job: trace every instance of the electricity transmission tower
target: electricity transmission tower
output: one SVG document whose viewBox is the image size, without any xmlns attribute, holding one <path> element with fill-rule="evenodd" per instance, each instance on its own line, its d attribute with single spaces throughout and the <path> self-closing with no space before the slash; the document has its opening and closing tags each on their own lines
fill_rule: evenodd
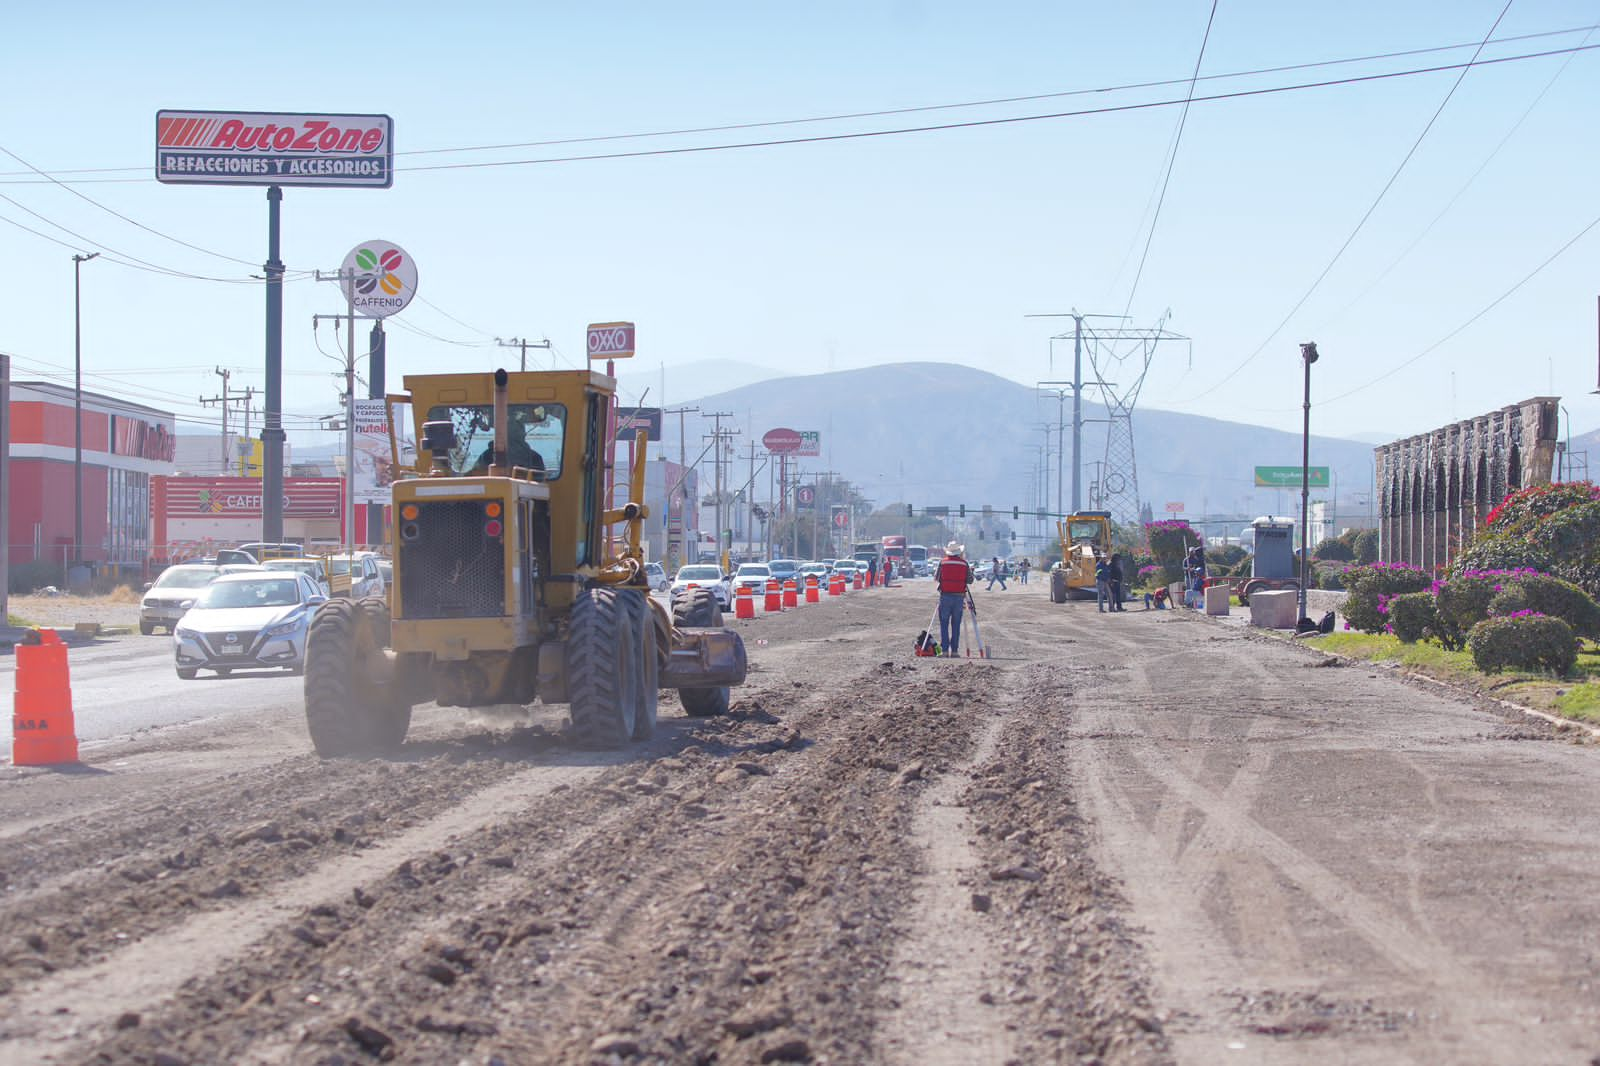
<svg viewBox="0 0 1600 1066">
<path fill-rule="evenodd" d="M 1082 466 L 1081 427 L 1085 421 L 1080 408 L 1084 388 L 1097 389 L 1107 413 L 1105 447 L 1093 493 L 1096 508 L 1109 510 L 1115 523 L 1137 525 L 1141 513 L 1132 415 L 1159 342 L 1191 340 L 1164 328 L 1171 311 L 1166 312 L 1153 328 L 1141 329 L 1123 324 L 1125 316 L 1082 314 L 1075 311 L 1067 314 L 1031 315 L 1027 317 L 1069 317 L 1074 319 L 1074 331 L 1050 337 L 1052 342 L 1072 340 L 1074 348 L 1074 380 L 1042 383 L 1061 387 L 1060 398 L 1069 387 L 1074 397 L 1072 465 L 1072 510 L 1079 509 Z M 1084 355 L 1088 355 L 1093 380 L 1084 380 L 1080 363 Z M 1102 328 L 1087 321 L 1103 317 L 1117 324 Z"/>
<path fill-rule="evenodd" d="M 1164 329 L 1171 310 L 1167 311 L 1153 328 L 1143 329 L 1122 325 L 1107 329 L 1086 326 L 1084 331 L 1091 367 L 1107 413 L 1107 429 L 1100 489 L 1103 508 L 1111 511 L 1114 522 L 1135 526 L 1139 523 L 1141 501 L 1138 482 L 1133 412 L 1160 341 L 1189 341 L 1188 337 Z"/>
</svg>

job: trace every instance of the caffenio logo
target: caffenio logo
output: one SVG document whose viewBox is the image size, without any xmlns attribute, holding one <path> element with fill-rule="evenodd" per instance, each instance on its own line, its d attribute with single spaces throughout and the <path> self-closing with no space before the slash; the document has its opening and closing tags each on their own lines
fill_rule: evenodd
<svg viewBox="0 0 1600 1066">
<path fill-rule="evenodd" d="M 203 489 L 197 491 L 197 505 L 200 512 L 210 514 L 218 514 L 228 511 L 242 510 L 259 511 L 262 506 L 262 494 L 229 493 L 213 490 Z M 289 496 L 285 495 L 282 500 L 285 508 L 290 506 Z"/>
<path fill-rule="evenodd" d="M 389 242 L 373 240 L 361 243 L 348 253 L 341 267 L 341 284 L 353 310 L 368 318 L 384 318 L 405 308 L 415 294 L 417 283 L 417 269 L 414 261 L 402 248 Z"/>
</svg>

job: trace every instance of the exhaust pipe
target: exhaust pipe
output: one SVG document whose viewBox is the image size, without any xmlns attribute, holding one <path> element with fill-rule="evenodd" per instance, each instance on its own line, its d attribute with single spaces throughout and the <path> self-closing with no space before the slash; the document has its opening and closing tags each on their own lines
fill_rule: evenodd
<svg viewBox="0 0 1600 1066">
<path fill-rule="evenodd" d="M 494 407 L 493 412 L 494 422 L 493 461 L 490 476 L 505 476 L 509 475 L 508 462 L 508 431 L 509 413 L 508 390 L 508 372 L 502 368 L 495 371 L 494 380 Z"/>
</svg>

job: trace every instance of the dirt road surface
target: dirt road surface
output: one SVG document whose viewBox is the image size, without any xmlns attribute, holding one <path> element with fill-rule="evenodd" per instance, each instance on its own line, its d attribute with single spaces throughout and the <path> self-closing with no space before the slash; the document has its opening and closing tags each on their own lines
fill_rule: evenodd
<svg viewBox="0 0 1600 1066">
<path fill-rule="evenodd" d="M 1588 1063 L 1600 1050 L 1597 963 L 1600 751 L 1553 730 L 1354 667 L 1322 668 L 1311 653 L 1178 612 L 1097 614 L 1092 604 L 1051 605 L 1043 586 L 978 595 L 993 660 L 915 660 L 908 652 L 933 603 L 926 581 L 742 623 L 753 671 L 727 718 L 689 720 L 667 699 L 656 740 L 620 753 L 582 753 L 564 742 L 562 708 L 539 708 L 519 722 L 420 708 L 403 755 L 390 760 L 317 760 L 292 706 L 97 742 L 85 767 L 71 771 L 5 767 L 0 782 L 0 1063 L 1038 1063 Z"/>
</svg>

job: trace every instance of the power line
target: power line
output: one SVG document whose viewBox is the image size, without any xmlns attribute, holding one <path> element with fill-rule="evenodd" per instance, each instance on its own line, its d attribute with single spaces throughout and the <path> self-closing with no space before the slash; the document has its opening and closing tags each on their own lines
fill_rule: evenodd
<svg viewBox="0 0 1600 1066">
<path fill-rule="evenodd" d="M 1413 143 L 1354 227 L 1315 279 L 1261 344 L 1214 385 L 1192 396 L 1190 400 L 1198 400 L 1216 391 L 1225 385 L 1257 358 L 1289 323 L 1329 274 L 1381 203 L 1415 154 L 1473 65 L 1514 0 L 1508 0 L 1469 62 L 1462 66 L 1455 80 Z"/>
<path fill-rule="evenodd" d="M 930 125 L 767 140 L 581 155 L 432 165 L 397 169 L 412 172 L 466 170 L 707 153 L 795 145 L 825 143 L 1007 125 L 1149 110 L 1197 102 L 1215 102 L 1259 97 L 1291 92 L 1374 82 L 1523 61 L 1594 50 L 1600 45 L 1583 45 L 1559 49 L 1432 66 L 1212 94 L 1075 110 Z"/>
<path fill-rule="evenodd" d="M 1481 42 L 1466 42 L 1333 59 L 1279 65 L 1193 77 L 1184 77 L 969 101 L 850 112 L 796 118 L 696 126 L 664 130 L 492 144 L 397 151 L 396 156 L 416 156 L 489 151 L 676 136 L 852 120 L 1039 101 L 1085 95 L 1095 95 L 1200 82 L 1208 82 L 1417 56 L 1481 47 Z M 1600 26 L 1588 25 L 1495 38 L 1489 44 L 1508 44 L 1591 32 Z M 133 173 L 148 175 L 149 165 L 62 169 L 42 173 L 48 178 L 54 175 Z M 151 176 L 128 179 L 80 179 L 106 182 L 155 181 Z M 30 175 L 30 171 L 0 172 L 0 179 Z M 30 178 L 18 184 L 40 184 L 44 181 Z"/>
<path fill-rule="evenodd" d="M 1457 327 L 1414 356 L 1394 366 L 1382 374 L 1357 387 L 1324 400 L 1318 401 L 1320 405 L 1330 404 L 1354 395 L 1380 383 L 1419 361 L 1453 339 L 1486 315 L 1545 269 L 1591 231 L 1600 225 L 1600 215 L 1592 220 L 1554 252 L 1510 287 Z"/>
<path fill-rule="evenodd" d="M 1512 138 L 1572 63 L 1577 55 L 1569 55 L 1490 152 L 1444 206 L 1404 249 L 1352 300 L 1312 332 L 1321 332 L 1330 324 L 1339 320 L 1368 295 L 1429 235 L 1437 224 L 1445 217 Z M 1585 43 L 1592 35 L 1592 31 L 1584 37 Z"/>
<path fill-rule="evenodd" d="M 140 229 L 177 244 L 195 251 L 231 262 L 251 267 L 257 265 L 252 261 L 241 259 L 211 250 L 170 235 L 162 231 L 143 224 L 95 200 L 47 174 L 3 145 L 0 145 L 0 152 L 10 157 L 30 170 L 49 180 L 64 191 Z"/>
<path fill-rule="evenodd" d="M 1160 190 L 1142 254 L 1131 286 L 1124 312 L 1125 316 L 1129 313 L 1139 285 L 1157 226 L 1170 179 L 1174 168 L 1192 99 L 1217 9 L 1217 0 L 1213 0 L 1210 13 L 1189 85 L 1187 95 L 1182 108 Z"/>
</svg>

